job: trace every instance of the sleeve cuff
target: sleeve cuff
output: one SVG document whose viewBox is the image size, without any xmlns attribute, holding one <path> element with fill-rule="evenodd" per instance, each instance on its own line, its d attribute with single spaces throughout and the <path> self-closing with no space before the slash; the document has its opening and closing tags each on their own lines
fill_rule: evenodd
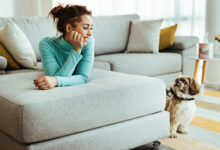
<svg viewBox="0 0 220 150">
<path fill-rule="evenodd" d="M 76 57 L 81 59 L 82 57 L 82 55 L 78 53 L 78 52 L 73 49 L 72 48 L 72 52 L 75 57 L 76 55 Z"/>
</svg>

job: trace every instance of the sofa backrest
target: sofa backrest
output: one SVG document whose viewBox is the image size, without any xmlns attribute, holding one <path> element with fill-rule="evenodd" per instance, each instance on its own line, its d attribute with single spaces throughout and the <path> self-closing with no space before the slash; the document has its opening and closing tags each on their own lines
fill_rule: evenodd
<svg viewBox="0 0 220 150">
<path fill-rule="evenodd" d="M 44 37 L 51 36 L 56 36 L 56 27 L 53 23 L 52 19 L 45 17 L 38 17 L 34 16 L 36 17 L 18 17 L 10 18 L 11 20 L 17 24 L 27 37 L 32 45 L 33 48 L 37 57 L 38 62 L 39 61 L 41 60 L 40 55 L 39 48 L 39 44 L 40 40 Z M 2 28 L 6 25 L 9 18 L 4 18 L 0 17 L 0 29 Z"/>
<path fill-rule="evenodd" d="M 139 16 L 134 14 L 135 15 L 130 15 L 108 16 L 94 16 L 93 18 L 93 22 L 94 26 L 93 35 L 95 38 L 95 55 L 99 55 L 111 53 L 115 53 L 124 51 L 127 45 L 128 38 L 131 20 L 135 20 L 139 19 Z M 35 17 L 16 17 L 10 18 L 0 17 L 0 29 L 2 29 L 7 23 L 8 19 L 10 19 L 16 23 L 21 29 L 25 34 L 31 43 L 35 52 L 38 61 L 41 61 L 39 49 L 39 44 L 40 40 L 44 37 L 52 37 L 57 35 L 56 27 L 51 18 L 33 16 Z"/>
<path fill-rule="evenodd" d="M 127 45 L 130 28 L 131 22 L 131 20 L 139 20 L 140 18 L 138 15 L 134 14 L 130 15 L 126 15 L 110 16 L 101 16 L 93 17 L 93 19 L 94 29 L 93 34 L 95 38 L 95 55 L 100 55 L 112 53 L 116 53 L 123 52 L 125 49 Z"/>
</svg>

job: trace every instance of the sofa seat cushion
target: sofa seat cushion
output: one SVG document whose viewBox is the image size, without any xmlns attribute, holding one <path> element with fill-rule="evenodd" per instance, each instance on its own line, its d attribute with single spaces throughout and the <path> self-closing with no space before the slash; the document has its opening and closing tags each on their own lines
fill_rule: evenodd
<svg viewBox="0 0 220 150">
<path fill-rule="evenodd" d="M 103 69 L 106 70 L 111 71 L 110 64 L 107 62 L 99 61 L 95 61 L 93 67 L 95 67 L 99 69 Z"/>
<path fill-rule="evenodd" d="M 7 69 L 6 74 L 15 74 L 19 73 L 32 72 L 39 72 L 39 70 L 42 71 L 43 69 L 42 62 L 37 62 L 37 68 L 39 69 L 23 69 L 25 68 L 14 70 L 8 70 Z"/>
<path fill-rule="evenodd" d="M 149 77 L 134 75 L 130 75 L 98 69 L 94 68 L 91 73 L 87 84 L 65 87 L 59 87 L 49 90 L 40 90 L 35 87 L 32 80 L 37 77 L 43 75 L 43 72 L 32 72 L 15 74 L 3 75 L 0 79 L 0 130 L 9 135 L 18 141 L 24 143 L 31 143 L 64 136 L 112 124 L 162 111 L 165 106 L 165 85 L 163 81 L 159 79 Z"/>
<path fill-rule="evenodd" d="M 111 54 L 107 55 L 96 56 L 95 61 L 100 61 L 109 62 L 111 66 L 112 71 L 115 71 L 124 73 L 141 75 L 152 76 L 156 76 L 171 73 L 179 72 L 181 71 L 181 67 L 182 61 L 181 55 L 173 53 L 161 53 L 157 54 L 141 53 L 119 53 L 115 54 Z"/>
</svg>

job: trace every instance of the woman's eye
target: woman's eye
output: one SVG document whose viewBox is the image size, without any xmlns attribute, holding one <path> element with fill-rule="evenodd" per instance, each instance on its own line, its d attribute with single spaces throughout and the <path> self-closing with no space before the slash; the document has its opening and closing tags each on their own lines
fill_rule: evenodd
<svg viewBox="0 0 220 150">
<path fill-rule="evenodd" d="M 83 29 L 89 29 L 87 27 L 83 27 Z"/>
<path fill-rule="evenodd" d="M 93 30 L 93 28 L 90 28 L 90 30 Z"/>
</svg>

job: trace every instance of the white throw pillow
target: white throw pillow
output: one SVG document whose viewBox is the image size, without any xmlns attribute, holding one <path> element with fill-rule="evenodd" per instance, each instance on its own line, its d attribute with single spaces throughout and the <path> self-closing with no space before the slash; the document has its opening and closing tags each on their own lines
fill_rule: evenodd
<svg viewBox="0 0 220 150">
<path fill-rule="evenodd" d="M 35 69 L 39 68 L 37 66 L 37 60 L 34 51 L 30 42 L 26 36 L 20 28 L 11 20 L 9 20 L 7 24 L 0 32 L 0 42 L 2 42 L 9 52 L 19 64 L 25 68 Z"/>
<path fill-rule="evenodd" d="M 159 51 L 159 45 L 160 31 L 160 27 L 162 22 L 162 18 L 161 20 L 143 21 L 132 21 L 129 39 L 127 49 L 125 52 L 127 53 L 131 52 L 132 53 L 147 53 L 149 52 L 154 53 L 158 53 Z"/>
</svg>

